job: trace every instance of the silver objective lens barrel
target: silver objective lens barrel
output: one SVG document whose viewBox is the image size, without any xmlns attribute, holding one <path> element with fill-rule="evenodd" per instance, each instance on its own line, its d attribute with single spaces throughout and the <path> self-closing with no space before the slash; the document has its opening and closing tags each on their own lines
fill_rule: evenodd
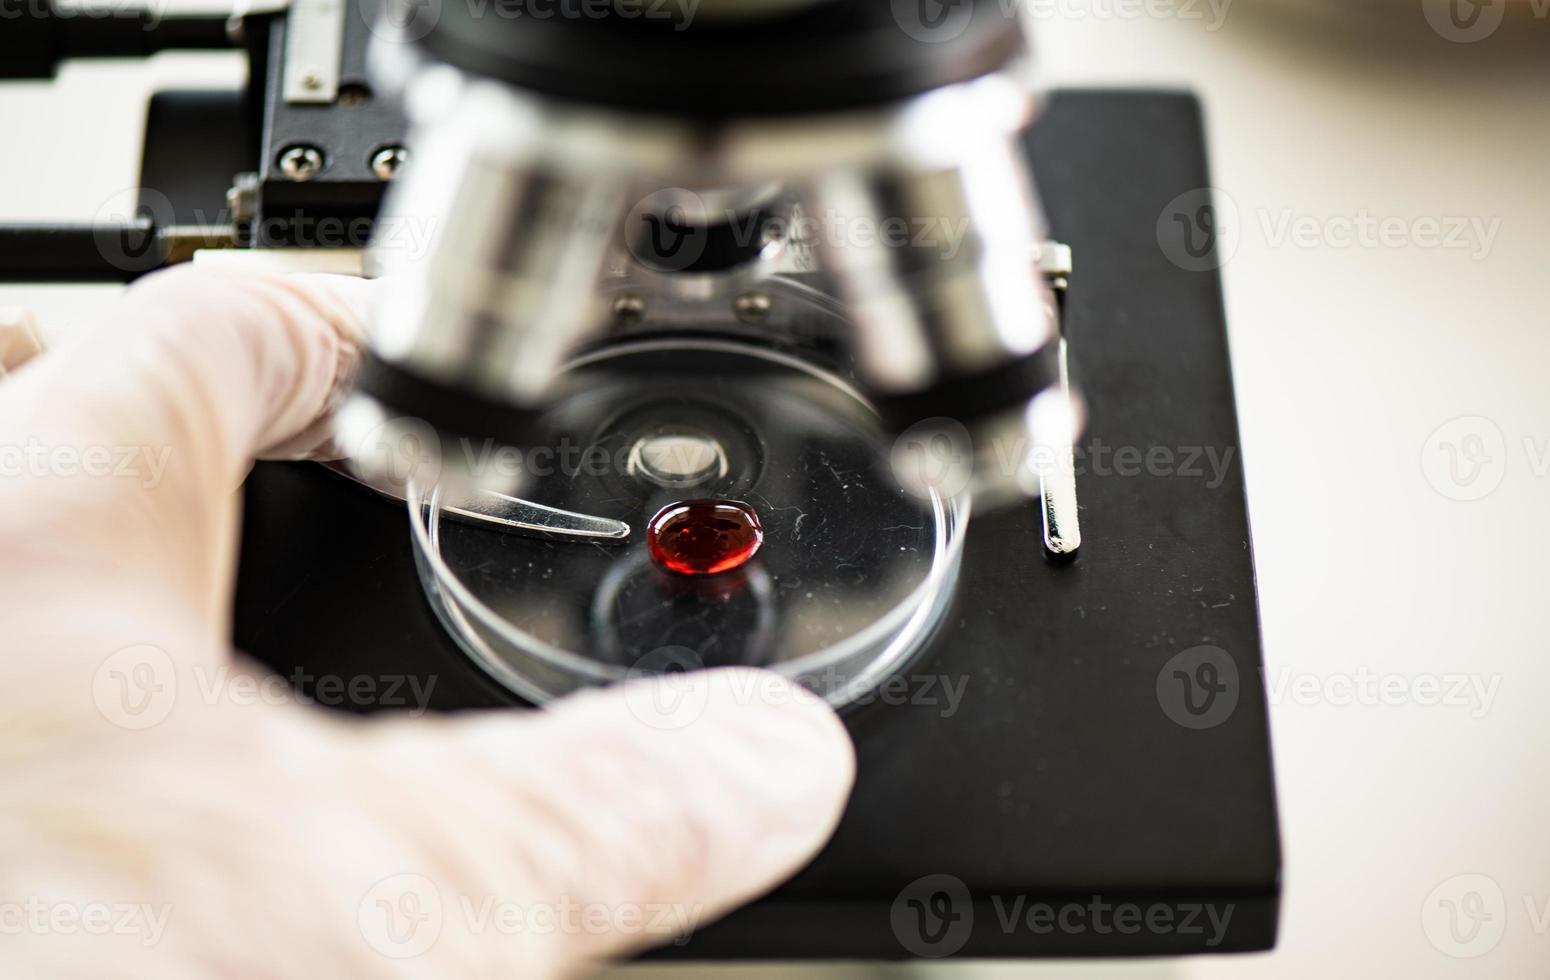
<svg viewBox="0 0 1550 980">
<path fill-rule="evenodd" d="M 1031 404 L 1059 380 L 1052 355 L 1060 341 L 1051 298 L 1034 259 L 1045 229 L 1017 139 L 1033 113 L 1033 98 L 1019 66 L 872 107 L 806 114 L 696 119 L 546 99 L 498 80 L 470 75 L 401 45 L 377 53 L 379 79 L 404 92 L 412 120 L 414 153 L 389 195 L 371 260 L 386 282 L 351 420 L 376 431 L 401 416 L 459 435 L 521 443 L 527 437 L 559 368 L 580 343 L 608 327 L 600 285 L 606 268 L 630 260 L 630 236 L 666 227 L 649 202 L 665 202 L 677 221 L 715 222 L 716 200 L 764 199 L 772 185 L 795 193 L 816 233 L 822 275 L 850 310 L 859 370 L 896 429 L 930 418 L 948 418 L 969 434 L 964 456 L 982 490 L 1030 492 L 1026 469 L 1007 460 L 1042 445 Z M 675 272 L 642 269 L 643 281 L 668 282 Z M 998 467 L 984 463 L 993 439 Z"/>
</svg>

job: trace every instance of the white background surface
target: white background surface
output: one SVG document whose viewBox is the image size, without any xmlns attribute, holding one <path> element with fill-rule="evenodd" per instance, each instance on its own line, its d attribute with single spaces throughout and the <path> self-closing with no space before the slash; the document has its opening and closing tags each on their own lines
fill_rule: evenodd
<svg viewBox="0 0 1550 980">
<path fill-rule="evenodd" d="M 1450 43 L 1428 29 L 1419 0 L 1229 0 L 1223 19 L 1202 0 L 1034 0 L 1042 60 L 1051 84 L 1157 84 L 1195 88 L 1206 100 L 1216 187 L 1237 212 L 1238 247 L 1224 270 L 1258 559 L 1287 871 L 1280 948 L 1272 955 L 1116 964 L 973 964 L 822 968 L 823 975 L 1163 977 L 1544 976 L 1550 957 L 1550 386 L 1550 23 L 1530 6 L 1479 44 Z M 0 218 L 84 218 L 135 178 L 143 98 L 156 83 L 240 77 L 234 60 L 182 55 L 146 64 L 75 65 L 55 84 L 0 87 Z M 1461 960 L 1442 953 L 1422 921 L 1463 888 L 1459 874 L 1489 875 L 1482 896 L 1495 917 Z M 103 307 L 113 289 L 0 287 L 0 302 L 32 305 L 52 339 L 63 340 Z M 1453 249 L 1426 240 L 1431 221 L 1497 229 Z M 1366 217 L 1391 220 L 1390 242 L 1341 244 L 1343 228 Z M 1421 703 L 1432 682 L 1446 694 L 1456 677 L 1493 695 L 1458 705 Z M 1445 441 L 1475 461 L 1450 472 Z M 683 974 L 678 967 L 632 969 L 634 976 Z M 787 968 L 736 971 L 739 976 L 787 976 Z M 1280 237 L 1287 222 L 1318 242 Z"/>
</svg>

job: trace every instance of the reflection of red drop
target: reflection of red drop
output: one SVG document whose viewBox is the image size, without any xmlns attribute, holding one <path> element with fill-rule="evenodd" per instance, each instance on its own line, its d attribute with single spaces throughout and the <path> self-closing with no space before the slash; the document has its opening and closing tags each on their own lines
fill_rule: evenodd
<svg viewBox="0 0 1550 980">
<path fill-rule="evenodd" d="M 746 503 L 724 500 L 691 500 L 671 504 L 659 511 L 647 524 L 647 541 L 651 558 L 662 568 L 684 575 L 710 575 L 735 569 L 743 565 L 758 551 L 763 539 L 762 527 L 754 510 Z"/>
</svg>

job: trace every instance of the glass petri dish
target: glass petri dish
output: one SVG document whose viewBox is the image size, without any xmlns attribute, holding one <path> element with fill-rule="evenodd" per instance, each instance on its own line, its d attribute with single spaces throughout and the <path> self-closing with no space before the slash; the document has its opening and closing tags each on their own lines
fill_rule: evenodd
<svg viewBox="0 0 1550 980">
<path fill-rule="evenodd" d="M 734 665 L 766 668 L 786 675 L 838 707 L 857 700 L 905 666 L 924 648 L 952 599 L 969 507 L 966 497 L 918 496 L 904 491 L 892 473 L 889 442 L 865 398 L 843 379 L 789 354 L 730 339 L 677 338 L 628 341 L 580 357 L 567 366 L 545 420 L 546 438 L 533 448 L 493 453 L 520 484 L 520 498 L 487 498 L 472 518 L 446 487 L 412 488 L 408 497 L 418 567 L 428 598 L 449 633 L 484 670 L 520 697 L 539 704 L 577 690 L 653 674 Z M 751 559 L 733 570 L 702 576 L 681 575 L 655 563 L 646 542 L 648 520 L 676 502 L 707 499 L 747 504 L 763 527 L 763 542 Z M 629 526 L 623 539 L 516 532 L 498 520 L 526 518 L 534 505 Z M 480 446 L 456 450 L 480 456 Z"/>
</svg>

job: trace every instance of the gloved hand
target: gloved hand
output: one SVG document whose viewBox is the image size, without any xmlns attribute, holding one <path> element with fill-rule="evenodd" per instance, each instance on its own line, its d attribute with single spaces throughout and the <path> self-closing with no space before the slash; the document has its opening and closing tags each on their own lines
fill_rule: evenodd
<svg viewBox="0 0 1550 980">
<path fill-rule="evenodd" d="M 255 455 L 305 456 L 325 437 L 325 420 L 352 373 L 368 283 L 338 277 L 240 278 L 180 269 L 142 280 L 86 342 L 36 358 L 0 386 L 0 842 L 0 975 L 20 977 L 410 977 L 557 976 L 667 940 L 765 891 L 806 861 L 831 833 L 849 789 L 855 763 L 846 733 L 828 708 L 773 674 L 733 669 L 690 675 L 695 688 L 658 701 L 633 685 L 574 698 L 545 713 L 357 720 L 277 699 L 271 679 L 248 673 L 227 647 L 239 484 Z"/>
</svg>

